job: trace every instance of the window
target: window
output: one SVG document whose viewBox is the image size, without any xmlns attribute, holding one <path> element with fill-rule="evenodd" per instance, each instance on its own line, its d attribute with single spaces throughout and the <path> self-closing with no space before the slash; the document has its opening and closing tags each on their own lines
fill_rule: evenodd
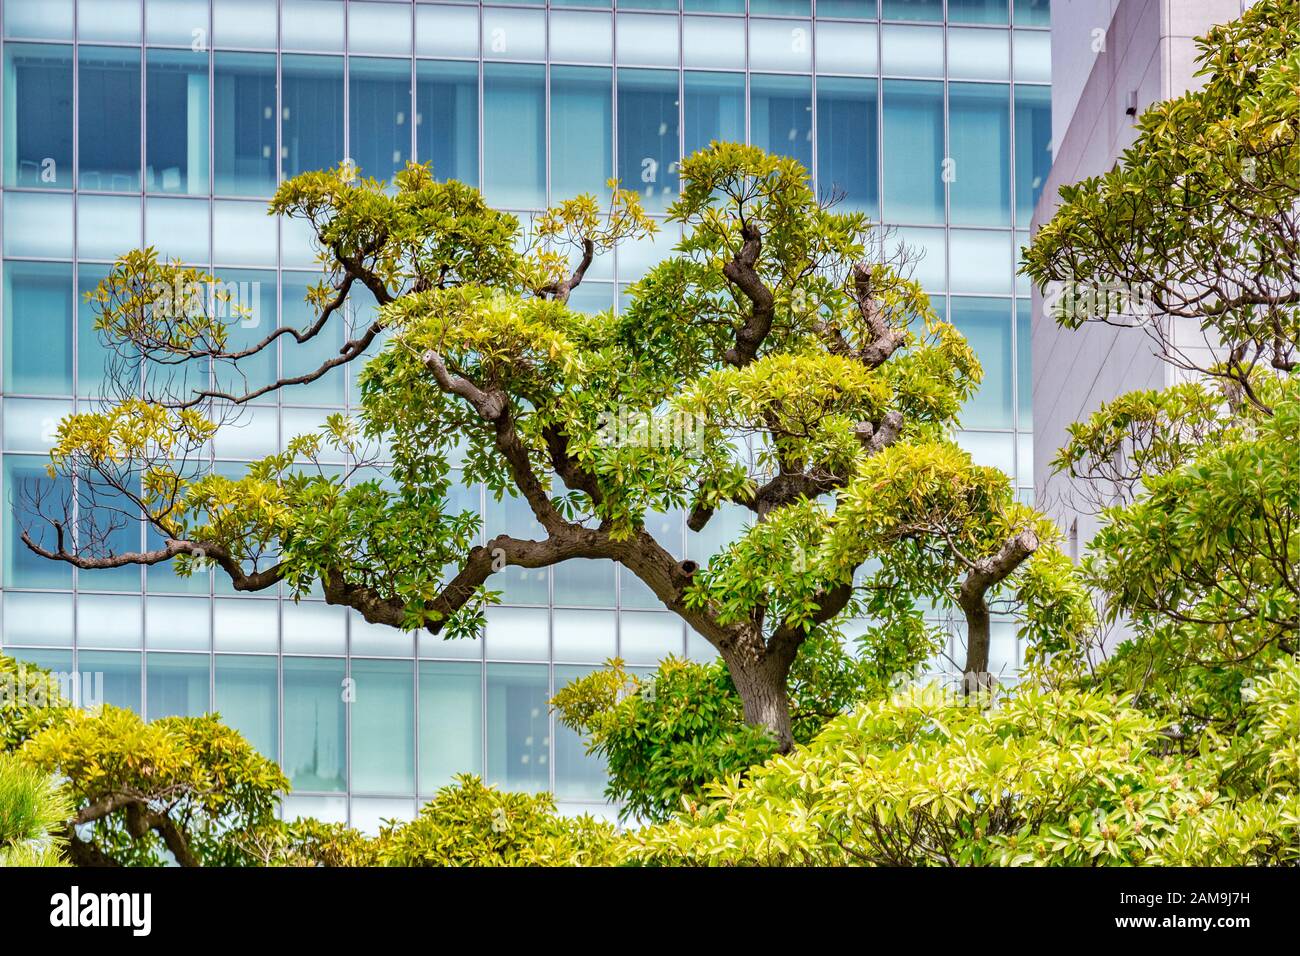
<svg viewBox="0 0 1300 956">
<path fill-rule="evenodd" d="M 613 607 L 615 603 L 615 565 L 607 560 L 572 559 L 555 566 L 553 570 L 554 586 L 554 604 L 559 605 Z"/>
<path fill-rule="evenodd" d="M 217 654 L 214 659 L 215 708 L 225 724 L 239 731 L 260 754 L 274 760 L 278 758 L 279 717 L 277 676 L 278 662 L 274 656 L 233 655 Z M 329 736 L 330 728 L 323 728 L 328 743 L 334 743 Z M 300 689 L 301 679 L 295 676 L 295 687 Z M 286 659 L 287 663 L 298 663 L 297 659 Z"/>
<path fill-rule="evenodd" d="M 711 73 L 687 71 L 684 75 L 685 102 L 684 106 L 685 140 L 685 153 L 689 155 L 708 146 L 712 140 L 745 142 L 745 79 L 743 74 L 729 73 Z"/>
<path fill-rule="evenodd" d="M 546 791 L 550 785 L 549 749 L 550 723 L 548 681 L 548 667 L 544 664 L 487 664 L 487 783 L 505 790 L 531 792 Z"/>
<path fill-rule="evenodd" d="M 149 50 L 147 56 L 147 156 L 145 183 L 146 191 L 205 195 L 209 192 L 208 150 L 209 95 L 208 90 L 208 54 L 188 51 Z"/>
<path fill-rule="evenodd" d="M 662 212 L 676 198 L 678 191 L 679 136 L 678 75 L 676 71 L 619 69 L 618 77 L 618 177 L 623 188 L 638 191 L 648 212 Z"/>
<path fill-rule="evenodd" d="M 388 793 L 413 793 L 415 788 L 414 745 L 414 685 L 413 662 L 407 661 L 353 659 L 351 669 L 356 695 L 352 708 L 352 790 Z"/>
<path fill-rule="evenodd" d="M 1008 20 L 1008 0 L 948 0 L 948 17 L 951 22 L 986 23 L 997 23 L 1006 24 Z"/>
<path fill-rule="evenodd" d="M 749 52 L 751 70 L 810 72 L 812 68 L 812 30 L 809 21 L 750 19 Z"/>
<path fill-rule="evenodd" d="M 94 327 L 97 316 L 96 308 L 85 300 L 86 294 L 94 291 L 98 285 L 108 274 L 110 266 L 81 263 L 77 268 L 76 319 L 78 324 L 77 377 L 79 396 L 103 396 L 108 390 L 108 380 L 113 361 L 113 352 L 106 345 L 102 333 L 96 331 Z"/>
<path fill-rule="evenodd" d="M 978 390 L 966 404 L 961 414 L 961 425 L 970 428 L 1010 429 L 1013 424 L 1012 398 L 1013 376 L 1011 337 L 1011 311 L 1009 299 L 953 296 L 951 300 L 952 323 L 974 349 L 984 371 L 984 377 Z"/>
<path fill-rule="evenodd" d="M 184 654 L 151 653 L 146 656 L 147 717 L 151 720 L 167 716 L 199 716 L 210 710 L 210 688 L 209 679 L 210 657 L 206 654 Z"/>
<path fill-rule="evenodd" d="M 215 114 L 214 129 L 215 189 L 218 194 L 269 196 L 275 189 L 276 88 L 274 55 L 247 53 L 216 53 L 214 66 L 215 86 L 214 94 Z"/>
<path fill-rule="evenodd" d="M 369 59 L 354 57 L 349 62 L 350 103 L 349 107 L 350 151 L 363 176 L 391 181 L 395 173 L 403 168 L 411 157 L 411 67 L 409 59 Z"/>
<path fill-rule="evenodd" d="M 78 655 L 78 672 L 82 675 L 84 696 L 86 686 L 98 688 L 98 675 L 103 674 L 103 702 L 113 706 L 129 709 L 137 713 L 141 713 L 141 654 L 137 652 L 93 651 L 80 651 Z"/>
<path fill-rule="evenodd" d="M 472 63 L 419 61 L 417 65 L 417 91 L 416 140 L 418 162 L 432 162 L 434 175 L 441 180 L 453 179 L 476 187 L 479 181 L 478 148 L 478 67 Z"/>
<path fill-rule="evenodd" d="M 482 774 L 482 664 L 467 662 L 421 662 L 419 666 L 420 698 L 419 721 L 420 748 L 419 763 L 420 770 L 419 791 L 427 795 L 452 782 L 454 775 L 461 773 Z"/>
<path fill-rule="evenodd" d="M 754 144 L 770 152 L 797 159 L 807 170 L 812 171 L 812 122 L 811 79 L 807 77 L 751 75 L 751 95 L 750 140 Z"/>
<path fill-rule="evenodd" d="M 1016 85 L 1015 90 L 1016 184 L 1016 225 L 1028 226 L 1052 164 L 1051 92 L 1049 87 Z"/>
<path fill-rule="evenodd" d="M 967 225 L 1009 225 L 1011 212 L 1010 125 L 1009 88 L 1003 84 L 953 83 L 949 85 L 949 124 L 951 168 L 950 197 L 951 223 Z"/>
<path fill-rule="evenodd" d="M 140 50 L 134 49 L 82 46 L 79 50 L 79 185 L 84 190 L 139 191 L 141 184 L 140 123 L 141 81 Z"/>
<path fill-rule="evenodd" d="M 282 176 L 288 178 L 304 172 L 333 168 L 344 159 L 343 110 L 343 58 L 286 54 L 282 56 Z"/>
<path fill-rule="evenodd" d="M 344 45 L 344 0 L 281 0 L 281 17 L 282 45 L 284 49 L 329 52 L 341 52 Z"/>
<path fill-rule="evenodd" d="M 590 800 L 594 801 L 603 799 L 607 778 L 606 764 L 603 758 L 587 752 L 584 738 L 564 724 L 555 717 L 555 792 L 557 799 Z M 591 673 L 595 668 L 575 666 L 555 666 L 555 684 L 557 692 L 566 685 Z"/>
<path fill-rule="evenodd" d="M 300 343 L 288 335 L 281 336 L 279 345 L 282 374 L 287 377 L 300 376 L 314 371 L 330 358 L 337 357 L 344 341 L 345 319 L 341 310 L 334 313 L 315 337 Z M 319 317 L 319 310 L 306 301 L 309 288 L 320 283 L 320 273 L 303 273 L 284 271 L 281 275 L 282 291 L 281 296 L 282 324 L 303 331 L 315 323 Z M 313 382 L 293 386 L 284 392 L 286 399 L 298 403 L 332 405 L 343 405 L 347 377 L 341 367 L 335 367 Z"/>
<path fill-rule="evenodd" d="M 346 717 L 344 699 L 344 660 L 336 658 L 306 658 L 284 657 L 283 664 L 284 755 L 283 766 L 295 790 L 316 791 L 341 791 L 345 789 L 346 771 Z"/>
<path fill-rule="evenodd" d="M 277 328 L 277 287 L 275 271 L 223 269 L 218 276 L 222 291 L 231 298 L 222 307 L 227 330 L 226 351 L 236 352 L 252 348 Z M 277 357 L 275 344 L 237 361 L 220 361 L 213 364 L 214 381 L 218 389 L 234 395 L 243 395 L 273 383 L 277 377 Z M 260 401 L 274 401 L 274 394 L 260 397 Z"/>
<path fill-rule="evenodd" d="M 1016 357 L 1018 397 L 1018 429 L 1029 430 L 1033 428 L 1033 406 L 1032 395 L 1033 391 L 1032 360 L 1032 328 L 1031 324 L 1032 304 L 1030 299 L 1016 299 Z"/>
<path fill-rule="evenodd" d="M 554 203 L 572 198 L 582 193 L 592 193 L 603 200 L 608 192 L 606 183 L 612 175 L 613 157 L 612 79 L 610 70 L 598 67 L 551 66 L 551 192 Z"/>
<path fill-rule="evenodd" d="M 884 82 L 883 97 L 884 123 L 884 199 L 883 218 L 890 223 L 942 223 L 944 219 L 944 185 L 942 177 L 942 162 L 944 155 L 943 85 L 939 82 L 892 80 Z"/>
<path fill-rule="evenodd" d="M 71 47 L 7 43 L 5 47 L 3 83 L 7 100 L 4 122 L 4 185 L 32 188 L 71 188 L 72 150 L 73 65 Z"/>
<path fill-rule="evenodd" d="M 907 20 L 941 20 L 943 16 L 943 0 L 882 0 L 882 15 L 884 19 Z"/>
<path fill-rule="evenodd" d="M 5 263 L 3 308 L 4 314 L 4 385 L 7 393 L 43 395 L 70 395 L 72 390 L 72 361 L 71 320 L 73 313 L 72 268 L 70 264 L 10 261 Z"/>
<path fill-rule="evenodd" d="M 878 110 L 876 81 L 867 79 L 824 77 L 818 80 L 818 187 L 822 194 L 833 193 L 844 197 L 841 209 L 866 212 L 873 219 L 878 218 Z"/>
<path fill-rule="evenodd" d="M 71 494 L 71 481 L 62 478 L 50 479 L 46 471 L 47 457 L 35 455 L 6 455 L 4 461 L 4 488 L 8 499 L 4 512 L 6 546 L 3 550 L 4 587 L 69 588 L 72 583 L 72 569 L 59 562 L 52 562 L 33 553 L 21 541 L 22 531 L 29 531 L 33 540 L 46 547 L 55 547 L 54 534 L 36 510 L 35 502 L 42 496 L 46 499 L 46 511 L 56 518 L 62 518 L 62 508 L 56 503 Z"/>
<path fill-rule="evenodd" d="M 519 209 L 542 208 L 546 201 L 545 110 L 544 67 L 531 65 L 488 63 L 484 68 L 484 142 L 483 146 L 484 192 L 489 203 L 506 208 Z"/>
<path fill-rule="evenodd" d="M 151 44 L 161 44 L 190 47 L 199 39 L 207 37 L 209 26 L 209 0 L 145 0 L 145 24 L 147 41 Z"/>
</svg>

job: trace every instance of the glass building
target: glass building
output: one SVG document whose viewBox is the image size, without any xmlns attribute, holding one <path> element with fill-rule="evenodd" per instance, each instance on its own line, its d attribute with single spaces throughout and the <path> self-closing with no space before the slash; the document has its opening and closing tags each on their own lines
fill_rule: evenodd
<svg viewBox="0 0 1300 956">
<path fill-rule="evenodd" d="M 117 254 L 145 243 L 253 289 L 259 326 L 238 333 L 259 340 L 270 323 L 305 325 L 304 291 L 318 272 L 304 231 L 264 214 L 279 179 L 350 158 L 368 175 L 387 177 L 409 160 L 431 161 L 436 174 L 479 185 L 493 204 L 525 213 L 617 177 L 661 214 L 677 191 L 677 159 L 716 138 L 747 141 L 798 158 L 813 172 L 818 189 L 894 228 L 896 237 L 925 252 L 916 276 L 978 350 L 987 379 L 964 415 L 963 443 L 979 461 L 1000 466 L 1031 493 L 1029 287 L 1014 277 L 1018 249 L 1050 162 L 1048 0 L 636 0 L 484 4 L 365 0 L 3 0 L 0 91 L 3 167 L 0 217 L 3 434 L 2 639 L 5 652 L 63 671 L 104 672 L 106 698 L 151 717 L 216 710 L 285 768 L 295 787 L 286 809 L 373 828 L 380 817 L 404 817 L 456 772 L 471 771 L 509 789 L 552 789 L 562 807 L 602 809 L 603 769 L 547 711 L 552 691 L 613 655 L 647 668 L 669 653 L 707 659 L 712 650 L 629 576 L 605 562 L 513 573 L 480 641 L 452 642 L 370 626 L 347 610 L 270 593 L 236 597 L 222 574 L 180 579 L 166 566 L 85 573 L 32 556 L 19 541 L 18 488 L 40 480 L 57 421 L 102 391 L 106 358 L 80 294 L 94 287 Z M 272 393 L 214 443 L 213 468 L 232 472 L 356 403 L 355 368 L 343 368 L 310 385 Z M 624 289 L 669 249 L 677 235 L 671 227 L 598 263 L 573 299 L 581 309 L 617 308 Z M 678 513 L 656 516 L 651 531 L 684 556 L 707 557 L 741 526 L 735 514 L 694 535 Z M 245 371 L 250 382 L 312 368 L 343 341 L 344 328 L 305 347 L 285 341 Z M 462 488 L 463 505 L 481 510 L 485 536 L 529 528 L 527 506 Z M 1015 668 L 1019 657 L 1014 626 L 1004 621 L 994 637 L 995 667 Z M 348 320 L 364 325 L 374 305 L 354 292 Z"/>
</svg>

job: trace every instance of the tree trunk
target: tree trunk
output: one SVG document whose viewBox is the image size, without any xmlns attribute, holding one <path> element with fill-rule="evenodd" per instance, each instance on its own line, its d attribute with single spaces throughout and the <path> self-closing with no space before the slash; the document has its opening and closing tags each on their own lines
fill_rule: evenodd
<svg viewBox="0 0 1300 956">
<path fill-rule="evenodd" d="M 967 624 L 967 651 L 964 671 L 966 675 L 981 675 L 987 673 L 989 668 L 990 632 L 990 615 L 989 610 L 983 599 L 980 597 L 970 601 L 961 601 Z"/>
<path fill-rule="evenodd" d="M 724 654 L 724 660 L 743 703 L 745 720 L 749 725 L 765 728 L 777 744 L 778 751 L 784 753 L 792 749 L 794 742 L 786 681 L 789 665 L 783 666 L 777 658 L 769 654 L 754 657 L 750 655 Z"/>
</svg>

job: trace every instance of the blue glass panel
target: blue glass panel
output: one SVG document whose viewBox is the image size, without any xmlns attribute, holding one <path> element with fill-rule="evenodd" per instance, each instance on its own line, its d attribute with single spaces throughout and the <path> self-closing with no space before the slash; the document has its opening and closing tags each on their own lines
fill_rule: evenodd
<svg viewBox="0 0 1300 956">
<path fill-rule="evenodd" d="M 308 51 L 341 52 L 344 46 L 344 14 L 345 6 L 343 0 L 281 0 L 282 48 Z"/>
<path fill-rule="evenodd" d="M 73 71 L 72 47 L 7 43 L 4 52 L 4 83 L 7 111 L 4 133 L 4 185 L 36 188 L 71 188 Z"/>
<path fill-rule="evenodd" d="M 214 41 L 216 46 L 246 49 L 274 49 L 277 38 L 277 0 L 213 0 Z"/>
<path fill-rule="evenodd" d="M 417 86 L 416 141 L 418 162 L 432 162 L 434 174 L 440 179 L 453 179 L 477 187 L 479 176 L 478 151 L 478 68 L 474 63 L 418 61 L 417 66 Z"/>
<path fill-rule="evenodd" d="M 84 681 L 89 674 L 93 685 L 97 687 L 98 675 L 103 674 L 103 703 L 132 710 L 137 713 L 141 713 L 141 654 L 137 652 L 91 651 L 79 651 L 77 667 Z"/>
<path fill-rule="evenodd" d="M 412 41 L 412 21 L 410 5 L 352 0 L 348 5 L 348 44 L 350 51 L 357 53 L 410 54 Z"/>
<path fill-rule="evenodd" d="M 149 653 L 146 658 L 147 717 L 151 720 L 167 716 L 198 716 L 210 711 L 210 657 L 206 654 Z"/>
<path fill-rule="evenodd" d="M 612 175 L 613 128 L 611 71 L 605 68 L 552 66 L 551 73 L 551 193 L 555 203 L 582 193 L 593 193 L 599 198 L 605 197 L 608 191 L 605 185 Z"/>
<path fill-rule="evenodd" d="M 94 291 L 100 281 L 107 276 L 109 269 L 108 265 L 96 265 L 81 263 L 77 269 L 77 284 L 76 307 L 79 346 L 77 356 L 78 394 L 82 396 L 104 396 L 112 363 L 113 354 L 105 344 L 101 334 L 94 329 L 96 311 L 85 299 L 86 294 Z"/>
<path fill-rule="evenodd" d="M 816 12 L 819 17 L 851 18 L 860 19 L 875 19 L 877 11 L 875 0 L 818 0 Z"/>
<path fill-rule="evenodd" d="M 811 23 L 805 20 L 774 20 L 752 19 L 749 26 L 749 65 L 751 70 L 812 72 L 812 34 Z"/>
<path fill-rule="evenodd" d="M 1023 430 L 1033 429 L 1032 325 L 1032 302 L 1028 299 L 1016 299 L 1016 358 L 1018 398 L 1018 416 L 1017 427 Z"/>
<path fill-rule="evenodd" d="M 324 327 L 315 337 L 300 343 L 287 334 L 280 339 L 281 366 L 284 377 L 300 376 L 314 371 L 331 358 L 338 356 L 346 332 L 344 317 L 341 311 L 331 316 Z M 319 311 L 306 301 L 307 289 L 321 280 L 318 273 L 282 272 L 281 319 L 283 325 L 303 330 L 313 325 L 319 316 Z M 311 383 L 296 385 L 286 391 L 285 398 L 295 403 L 343 405 L 347 378 L 342 367 L 336 367 Z"/>
<path fill-rule="evenodd" d="M 351 668 L 356 696 L 352 708 L 352 790 L 357 791 L 392 793 L 413 793 L 415 788 L 414 729 L 414 674 L 412 661 L 354 659 Z"/>
<path fill-rule="evenodd" d="M 258 752 L 270 759 L 277 759 L 279 729 L 277 672 L 278 662 L 275 656 L 233 655 L 216 655 L 214 666 L 215 697 L 214 708 L 225 724 L 239 731 Z"/>
<path fill-rule="evenodd" d="M 346 789 L 346 714 L 344 700 L 344 660 L 338 659 L 284 657 L 283 662 L 283 766 L 295 790 L 318 791 L 342 791 Z"/>
<path fill-rule="evenodd" d="M 809 16 L 811 5 L 810 0 L 750 0 L 749 9 L 751 14 L 759 15 Z"/>
<path fill-rule="evenodd" d="M 811 79 L 806 77 L 754 74 L 750 80 L 750 142 L 770 152 L 791 157 L 802 163 L 807 170 L 812 170 L 812 122 Z"/>
<path fill-rule="evenodd" d="M 197 41 L 206 40 L 209 28 L 209 0 L 145 0 L 145 23 L 147 43 L 192 47 Z"/>
<path fill-rule="evenodd" d="M 677 197 L 678 189 L 679 133 L 678 74 L 674 71 L 626 69 L 618 72 L 618 177 L 623 188 L 639 191 L 644 205 L 651 211 L 662 211 Z"/>
<path fill-rule="evenodd" d="M 685 148 L 687 156 L 707 146 L 713 140 L 743 142 L 745 138 L 745 86 L 743 74 L 725 73 L 708 73 L 687 71 L 684 75 L 685 102 L 684 106 Z"/>
<path fill-rule="evenodd" d="M 476 662 L 420 662 L 419 667 L 420 697 L 419 729 L 420 739 L 420 793 L 429 794 L 452 782 L 454 775 L 462 773 L 482 774 L 483 753 L 482 665 Z"/>
<path fill-rule="evenodd" d="M 343 58 L 299 55 L 283 55 L 282 60 L 283 96 L 282 105 L 282 175 L 287 178 L 303 172 L 332 168 L 342 161 L 344 148 L 343 117 Z"/>
<path fill-rule="evenodd" d="M 125 191 L 138 191 L 141 183 L 140 124 L 141 72 L 139 49 L 80 46 L 79 51 L 79 184 L 82 189 Z"/>
<path fill-rule="evenodd" d="M 409 59 L 369 59 L 354 57 L 349 60 L 350 99 L 349 104 L 350 151 L 363 176 L 389 180 L 409 162 L 411 151 L 411 67 Z"/>
<path fill-rule="evenodd" d="M 505 790 L 536 792 L 548 789 L 550 785 L 549 750 L 550 727 L 548 666 L 544 664 L 488 664 L 487 669 L 487 765 L 486 782 Z"/>
<path fill-rule="evenodd" d="M 5 545 L 3 551 L 4 587 L 69 588 L 72 583 L 72 567 L 43 558 L 29 550 L 22 542 L 21 535 L 26 530 L 37 544 L 48 549 L 56 548 L 56 535 L 45 518 L 66 521 L 65 503 L 71 502 L 71 482 L 65 479 L 50 479 L 46 471 L 47 457 L 32 455 L 6 455 L 4 461 L 4 484 L 6 500 L 4 505 Z"/>
<path fill-rule="evenodd" d="M 147 191 L 205 195 L 209 192 L 208 147 L 209 96 L 207 54 L 188 51 L 150 50 L 147 55 L 147 155 L 145 186 Z"/>
<path fill-rule="evenodd" d="M 1017 25 L 1049 26 L 1051 17 L 1050 0 L 1014 0 L 1014 18 Z"/>
<path fill-rule="evenodd" d="M 948 0 L 948 18 L 950 22 L 993 23 L 1007 24 L 1008 20 L 1008 0 Z"/>
<path fill-rule="evenodd" d="M 909 20 L 941 20 L 943 16 L 943 0 L 882 0 L 882 15 L 884 19 Z"/>
<path fill-rule="evenodd" d="M 1051 92 L 1049 87 L 1016 85 L 1015 89 L 1016 183 L 1016 224 L 1022 226 L 1028 225 L 1050 170 L 1052 161 L 1051 146 L 1052 131 L 1051 118 Z"/>
<path fill-rule="evenodd" d="M 38 263 L 11 261 L 5 263 L 3 308 L 4 320 L 4 385 L 7 393 L 71 395 L 72 386 L 72 356 L 71 329 L 74 310 L 72 294 L 72 268 L 70 264 Z"/>
<path fill-rule="evenodd" d="M 73 0 L 9 0 L 4 5 L 3 29 L 5 37 L 49 39 L 71 39 L 73 31 Z"/>
<path fill-rule="evenodd" d="M 484 66 L 484 143 L 483 147 L 484 191 L 488 201 L 497 206 L 520 209 L 539 208 L 545 205 L 546 139 L 544 66 L 490 63 Z"/>
<path fill-rule="evenodd" d="M 950 216 L 953 224 L 988 225 L 1009 225 L 1011 212 L 1010 111 L 1009 87 L 1003 84 L 954 83 L 949 84 L 949 150 L 953 163 L 950 187 Z"/>
<path fill-rule="evenodd" d="M 942 178 L 942 162 L 944 152 L 943 84 L 937 82 L 891 80 L 884 83 L 884 219 L 892 223 L 942 223 L 944 219 L 944 184 Z"/>
<path fill-rule="evenodd" d="M 842 209 L 865 212 L 874 219 L 878 217 L 879 197 L 878 174 L 878 102 L 876 81 L 867 79 L 825 77 L 818 80 L 818 189 L 823 194 L 843 195 Z"/>
<path fill-rule="evenodd" d="M 1012 399 L 1013 375 L 1011 340 L 1011 303 L 1008 299 L 953 296 L 951 300 L 951 322 L 972 346 L 984 370 L 984 376 L 978 391 L 967 403 L 961 414 L 961 424 L 970 428 L 1011 428 L 1013 421 Z"/>
<path fill-rule="evenodd" d="M 275 189 L 276 97 L 275 56 L 270 54 L 236 53 L 216 53 L 215 57 L 214 124 L 215 191 L 224 195 L 270 195 Z"/>
<path fill-rule="evenodd" d="M 139 44 L 141 37 L 141 1 L 137 0 L 83 0 L 78 4 L 77 31 L 79 39 L 84 42 L 88 40 L 134 43 Z"/>
<path fill-rule="evenodd" d="M 555 792 L 558 799 L 599 800 L 603 798 L 607 779 L 606 762 L 602 757 L 587 753 L 584 738 L 556 719 L 555 724 Z M 576 666 L 555 666 L 555 683 L 557 692 L 566 685 L 592 672 L 595 668 Z"/>
</svg>

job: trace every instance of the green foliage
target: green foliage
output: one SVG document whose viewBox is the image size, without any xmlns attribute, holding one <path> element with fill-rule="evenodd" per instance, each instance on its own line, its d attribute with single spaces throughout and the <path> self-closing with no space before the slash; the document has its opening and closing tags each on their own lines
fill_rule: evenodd
<svg viewBox="0 0 1300 956">
<path fill-rule="evenodd" d="M 1174 752 L 1159 722 L 1107 694 L 1023 689 L 990 711 L 927 687 L 916 687 L 832 721 L 810 745 L 710 788 L 710 801 L 666 824 L 628 835 L 627 855 L 630 861 L 664 865 L 1124 865 L 1296 863 L 1300 858 L 1300 780 L 1296 766 L 1300 665 L 1291 658 L 1261 682 L 1252 710 L 1255 734 L 1218 742 L 1193 759 Z"/>
<path fill-rule="evenodd" d="M 0 752 L 0 867 L 27 866 L 64 866 L 62 848 L 65 842 L 61 835 L 65 822 L 71 815 L 70 805 L 53 778 L 27 765 L 12 754 Z"/>
</svg>

